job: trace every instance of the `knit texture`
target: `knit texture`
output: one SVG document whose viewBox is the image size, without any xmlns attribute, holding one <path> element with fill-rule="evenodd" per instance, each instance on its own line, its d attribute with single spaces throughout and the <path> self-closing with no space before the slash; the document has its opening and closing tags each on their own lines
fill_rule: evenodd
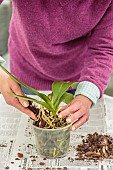
<svg viewBox="0 0 113 170">
<path fill-rule="evenodd" d="M 19 79 L 25 83 L 38 90 L 51 90 L 51 85 L 53 81 L 77 81 L 81 82 L 84 81 L 88 81 L 93 83 L 99 88 L 102 95 L 109 79 L 111 71 L 113 71 L 113 6 L 113 2 L 110 0 L 103 1 L 103 0 L 96 1 L 94 0 L 81 1 L 81 0 L 72 1 L 66 0 L 56 0 L 52 1 L 44 0 L 32 0 L 34 1 L 26 0 L 12 0 L 12 17 L 10 27 L 9 50 L 10 54 L 11 72 Z"/>
</svg>

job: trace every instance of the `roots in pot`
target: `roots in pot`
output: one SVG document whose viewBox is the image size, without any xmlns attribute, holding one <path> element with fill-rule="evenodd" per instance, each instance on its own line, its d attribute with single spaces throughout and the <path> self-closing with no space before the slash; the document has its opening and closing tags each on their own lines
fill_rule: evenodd
<svg viewBox="0 0 113 170">
<path fill-rule="evenodd" d="M 36 143 L 37 148 L 40 154 L 40 155 L 51 158 L 60 157 L 64 156 L 66 154 L 69 147 L 70 137 L 70 125 L 66 122 L 66 118 L 60 119 L 62 118 L 58 118 L 58 115 L 53 116 L 52 113 L 48 111 L 48 110 L 43 107 L 39 108 L 34 105 L 31 104 L 29 107 L 30 110 L 33 111 L 37 118 L 37 120 L 33 122 L 35 135 Z M 38 127 L 38 128 L 34 128 L 36 127 Z"/>
</svg>

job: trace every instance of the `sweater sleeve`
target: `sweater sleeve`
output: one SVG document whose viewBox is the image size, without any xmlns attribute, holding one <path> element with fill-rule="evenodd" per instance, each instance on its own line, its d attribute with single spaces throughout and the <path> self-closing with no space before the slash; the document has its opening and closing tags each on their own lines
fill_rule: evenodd
<svg viewBox="0 0 113 170">
<path fill-rule="evenodd" d="M 93 83 L 99 88 L 100 92 L 100 97 L 103 95 L 104 91 L 107 86 L 107 84 L 110 79 L 110 74 L 113 70 L 113 3 L 112 1 L 109 7 L 104 15 L 98 24 L 91 32 L 88 43 L 88 50 L 83 69 L 81 71 L 80 82 L 84 81 L 88 81 Z"/>
<path fill-rule="evenodd" d="M 0 5 L 3 1 L 4 0 L 0 0 Z"/>
</svg>

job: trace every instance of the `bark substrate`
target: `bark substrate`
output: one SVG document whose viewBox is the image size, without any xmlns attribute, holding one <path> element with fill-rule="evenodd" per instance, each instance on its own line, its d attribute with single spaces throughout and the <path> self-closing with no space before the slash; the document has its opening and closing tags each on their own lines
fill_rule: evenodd
<svg viewBox="0 0 113 170">
<path fill-rule="evenodd" d="M 86 138 L 87 139 L 83 139 L 81 144 L 77 146 L 76 150 L 77 150 L 76 160 L 92 160 L 96 161 L 106 159 L 113 159 L 113 138 L 111 136 L 107 135 L 98 134 L 96 131 L 94 134 L 88 134 Z"/>
<path fill-rule="evenodd" d="M 53 116 L 50 111 L 49 111 L 45 109 L 44 110 L 44 115 L 45 113 L 46 117 L 42 114 L 42 112 L 40 108 L 36 107 L 36 105 L 32 105 L 32 104 L 31 102 L 28 108 L 36 115 L 37 119 L 36 121 L 33 121 L 33 125 L 35 125 L 37 127 L 49 129 L 54 129 L 67 126 L 68 124 L 66 121 L 66 117 L 61 119 L 62 118 L 58 118 L 58 115 Z"/>
</svg>

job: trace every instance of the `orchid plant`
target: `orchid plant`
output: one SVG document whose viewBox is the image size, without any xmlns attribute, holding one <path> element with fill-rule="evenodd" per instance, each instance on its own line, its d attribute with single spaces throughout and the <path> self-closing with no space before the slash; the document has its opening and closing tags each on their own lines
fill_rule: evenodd
<svg viewBox="0 0 113 170">
<path fill-rule="evenodd" d="M 37 103 L 40 105 L 40 108 L 35 108 L 35 110 L 39 112 L 36 115 L 34 111 L 34 113 L 36 116 L 36 120 L 33 120 L 33 124 L 37 148 L 40 154 L 49 158 L 51 158 L 60 157 L 66 153 L 69 147 L 70 135 L 70 128 L 71 124 L 67 127 L 68 123 L 66 122 L 66 118 L 59 118 L 58 115 L 59 111 L 59 107 L 61 104 L 61 102 L 67 103 L 71 102 L 74 98 L 74 96 L 66 91 L 71 87 L 76 88 L 78 84 L 78 82 L 59 82 L 57 81 L 53 82 L 52 87 L 52 91 L 49 95 L 45 95 L 45 94 L 38 91 L 33 88 L 32 88 L 20 81 L 13 75 L 9 72 L 0 64 L 0 67 L 15 81 L 20 85 L 22 86 L 33 93 L 41 99 L 37 100 L 35 96 L 35 98 L 27 96 L 22 96 L 11 93 L 9 94 L 11 95 L 18 98 L 22 98 L 22 99 Z M 34 106 L 31 104 L 28 108 L 32 110 Z M 57 129 L 59 130 L 54 131 L 52 130 Z M 45 129 L 47 130 L 42 130 Z"/>
<path fill-rule="evenodd" d="M 22 99 L 37 103 L 39 104 L 48 110 L 55 116 L 58 111 L 59 106 L 61 103 L 62 102 L 66 103 L 66 104 L 70 102 L 74 99 L 73 95 L 67 92 L 66 91 L 70 88 L 68 87 L 76 88 L 78 84 L 78 82 L 59 82 L 57 81 L 53 82 L 52 87 L 52 93 L 48 95 L 48 96 L 43 93 L 42 93 L 38 91 L 33 88 L 30 87 L 19 80 L 5 69 L 1 64 L 0 67 L 15 81 L 20 85 L 22 86 L 33 93 L 38 96 L 41 100 L 38 100 L 31 97 L 26 96 L 22 96 L 12 93 L 9 94 L 18 98 L 22 98 Z"/>
</svg>

